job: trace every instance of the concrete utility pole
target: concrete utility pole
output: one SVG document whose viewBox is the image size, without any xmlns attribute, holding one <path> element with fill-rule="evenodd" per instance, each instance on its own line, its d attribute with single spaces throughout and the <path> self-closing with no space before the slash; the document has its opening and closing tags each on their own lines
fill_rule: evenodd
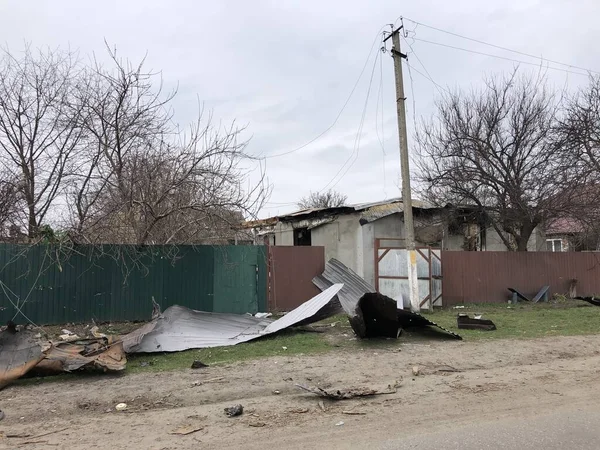
<svg viewBox="0 0 600 450">
<path fill-rule="evenodd" d="M 400 33 L 402 26 L 395 30 L 392 30 L 392 35 L 385 38 L 387 39 L 391 36 L 393 45 L 392 50 L 392 54 L 394 62 L 398 126 L 399 134 L 402 187 L 402 193 L 403 211 L 405 230 L 405 243 L 407 251 L 408 276 L 410 301 L 412 310 L 416 312 L 420 311 L 420 299 L 418 291 L 417 256 L 415 243 L 411 188 L 410 179 L 409 160 L 406 123 L 405 100 L 402 69 L 402 59 L 407 57 L 401 52 L 400 41 Z"/>
</svg>

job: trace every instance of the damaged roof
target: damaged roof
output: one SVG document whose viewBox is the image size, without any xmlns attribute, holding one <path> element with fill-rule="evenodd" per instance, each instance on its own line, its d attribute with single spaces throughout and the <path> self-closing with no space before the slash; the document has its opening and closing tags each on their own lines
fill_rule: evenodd
<svg viewBox="0 0 600 450">
<path fill-rule="evenodd" d="M 404 206 L 400 198 L 394 198 L 388 200 L 336 207 L 320 208 L 312 208 L 298 211 L 288 214 L 260 220 L 245 222 L 244 228 L 252 228 L 272 226 L 279 222 L 293 222 L 343 214 L 361 213 L 361 222 L 369 223 L 392 214 L 399 213 L 404 211 Z M 413 208 L 422 209 L 435 209 L 437 206 L 418 200 L 412 200 Z M 324 224 L 320 223 L 317 226 Z"/>
</svg>

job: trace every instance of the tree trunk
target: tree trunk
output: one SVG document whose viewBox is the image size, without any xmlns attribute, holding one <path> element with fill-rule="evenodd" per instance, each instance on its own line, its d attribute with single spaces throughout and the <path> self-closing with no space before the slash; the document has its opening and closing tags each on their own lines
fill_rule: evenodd
<svg viewBox="0 0 600 450">
<path fill-rule="evenodd" d="M 528 251 L 528 243 L 532 235 L 535 228 L 535 225 L 531 223 L 524 223 L 520 229 L 519 235 L 515 237 L 517 245 L 517 252 L 524 252 Z"/>
</svg>

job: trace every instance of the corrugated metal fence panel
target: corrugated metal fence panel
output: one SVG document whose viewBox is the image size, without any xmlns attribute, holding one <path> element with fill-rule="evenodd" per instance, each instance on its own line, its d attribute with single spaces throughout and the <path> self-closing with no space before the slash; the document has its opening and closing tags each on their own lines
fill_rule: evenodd
<svg viewBox="0 0 600 450">
<path fill-rule="evenodd" d="M 577 279 L 577 295 L 596 295 L 600 293 L 600 253 L 558 252 L 477 252 L 444 251 L 442 255 L 443 284 L 442 289 L 443 302 L 445 306 L 463 303 L 496 303 L 507 302 L 510 296 L 509 288 L 514 288 L 527 295 L 536 294 L 543 285 L 550 285 L 550 294 L 566 294 L 573 279 Z"/>
<path fill-rule="evenodd" d="M 39 324 L 59 324 L 68 322 L 142 320 L 150 318 L 153 296 L 163 309 L 174 304 L 207 311 L 238 312 L 256 312 L 260 301 L 266 306 L 266 260 L 264 247 L 244 246 L 221 247 L 205 246 L 180 246 L 176 250 L 171 247 L 147 247 L 136 254 L 136 263 L 121 264 L 109 255 L 99 256 L 97 250 L 85 246 L 77 247 L 65 262 L 61 257 L 59 265 L 55 256 L 56 248 L 48 246 L 24 246 L 0 244 L 0 324 L 12 319 L 18 306 L 30 320 Z M 20 323 L 26 321 L 21 315 L 15 319 Z M 235 271 L 230 270 L 232 264 L 240 266 Z"/>
<path fill-rule="evenodd" d="M 266 262 L 260 246 L 222 246 L 215 248 L 214 254 L 215 264 L 214 289 L 215 299 L 212 311 L 245 314 L 258 312 L 259 306 L 259 295 L 265 293 L 267 285 L 259 285 L 259 271 L 266 271 Z"/>
<path fill-rule="evenodd" d="M 279 312 L 292 310 L 321 292 L 312 282 L 313 278 L 322 274 L 325 268 L 325 254 L 324 247 L 314 246 L 268 246 L 270 264 L 269 293 L 269 310 Z"/>
</svg>

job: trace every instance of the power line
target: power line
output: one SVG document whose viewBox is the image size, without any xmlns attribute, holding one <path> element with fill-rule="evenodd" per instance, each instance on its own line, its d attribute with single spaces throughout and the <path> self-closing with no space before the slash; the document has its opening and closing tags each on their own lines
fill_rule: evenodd
<svg viewBox="0 0 600 450">
<path fill-rule="evenodd" d="M 515 62 L 521 64 L 531 65 L 533 66 L 540 67 L 539 64 L 526 61 L 518 60 L 510 58 L 477 51 L 449 45 L 418 38 L 415 37 L 411 38 L 417 41 L 427 43 L 444 47 L 467 52 L 495 58 Z M 559 68 L 550 66 L 546 66 L 547 70 L 548 69 L 580 75 L 584 76 L 588 76 L 588 74 L 583 73 Z"/>
<path fill-rule="evenodd" d="M 450 91 L 449 91 L 440 85 L 438 84 L 431 78 L 427 75 L 420 71 L 416 68 L 414 66 L 410 66 L 410 65 L 407 60 L 407 65 L 413 70 L 420 75 L 429 81 L 440 89 L 442 89 L 448 93 L 450 93 Z"/>
<path fill-rule="evenodd" d="M 324 191 L 328 189 L 333 189 L 344 177 L 353 166 L 358 158 L 360 150 L 360 141 L 362 137 L 362 133 L 369 99 L 374 75 L 377 61 L 379 54 L 377 54 L 373 66 L 370 79 L 364 106 L 363 109 L 361 119 L 355 140 L 353 152 L 334 176 L 321 190 L 320 192 Z M 331 184 L 338 176 L 346 166 L 347 164 L 348 166 L 342 175 L 332 184 Z"/>
<path fill-rule="evenodd" d="M 437 88 L 440 93 L 442 93 L 441 90 L 448 92 L 447 89 L 444 88 L 436 82 L 435 81 L 426 67 L 416 53 L 411 43 L 409 43 L 407 38 L 404 35 L 404 39 L 406 43 L 409 47 L 411 51 L 411 53 L 417 60 L 427 75 L 426 78 L 428 78 Z M 410 69 L 411 67 L 408 61 L 408 59 L 406 59 L 407 66 L 409 67 L 409 73 L 411 76 L 411 82 L 412 80 L 412 76 L 410 73 Z M 415 70 L 416 72 L 416 67 Z"/>
<path fill-rule="evenodd" d="M 284 152 L 272 155 L 266 155 L 261 158 L 263 159 L 275 158 L 294 153 L 308 146 L 318 140 L 328 132 L 336 125 L 338 121 L 351 99 L 362 77 L 367 66 L 378 38 L 380 34 L 385 27 L 381 27 L 377 33 L 368 54 L 367 58 L 357 79 L 348 97 L 331 125 L 318 135 L 306 143 L 294 149 Z"/>
<path fill-rule="evenodd" d="M 552 60 L 538 56 L 490 43 L 462 35 L 435 27 L 416 21 L 406 17 L 403 18 L 417 25 L 451 35 L 457 37 L 488 46 L 502 50 L 514 53 L 552 63 L 575 69 L 582 70 L 593 73 L 600 74 L 600 72 L 566 63 L 554 60 Z"/>
</svg>

